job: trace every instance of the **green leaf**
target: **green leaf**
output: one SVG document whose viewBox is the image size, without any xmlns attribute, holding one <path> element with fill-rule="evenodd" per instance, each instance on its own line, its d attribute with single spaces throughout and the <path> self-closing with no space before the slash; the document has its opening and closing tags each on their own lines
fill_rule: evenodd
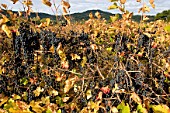
<svg viewBox="0 0 170 113">
<path fill-rule="evenodd" d="M 170 25 L 168 25 L 164 27 L 165 31 L 170 32 Z"/>
<path fill-rule="evenodd" d="M 111 21 L 114 22 L 118 19 L 119 19 L 119 15 L 117 14 L 114 16 L 110 16 Z"/>
<path fill-rule="evenodd" d="M 47 109 L 46 113 L 51 113 L 53 112 L 49 109 Z"/>
<path fill-rule="evenodd" d="M 140 103 L 137 107 L 137 112 L 140 113 L 147 113 L 147 112 L 146 108 L 143 108 L 143 107 Z"/>
<path fill-rule="evenodd" d="M 121 113 L 130 113 L 130 108 L 128 103 L 126 107 L 125 105 L 121 111 Z"/>
<path fill-rule="evenodd" d="M 125 105 L 124 101 L 122 101 L 117 107 L 117 109 L 123 109 L 123 108 Z"/>
<path fill-rule="evenodd" d="M 118 110 L 120 110 L 120 113 L 130 113 L 130 108 L 128 104 L 125 105 L 124 101 L 122 101 L 117 107 Z"/>
<path fill-rule="evenodd" d="M 117 3 L 112 3 L 114 4 L 110 6 L 109 5 L 108 10 L 114 9 L 117 9 L 118 8 Z"/>
</svg>

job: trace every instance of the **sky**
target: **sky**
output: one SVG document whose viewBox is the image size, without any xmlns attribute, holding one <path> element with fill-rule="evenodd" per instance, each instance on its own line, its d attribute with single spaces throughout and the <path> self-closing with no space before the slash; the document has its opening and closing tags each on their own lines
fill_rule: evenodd
<svg viewBox="0 0 170 113">
<path fill-rule="evenodd" d="M 70 6 L 71 4 L 70 13 L 74 13 L 83 12 L 87 10 L 98 9 L 109 12 L 114 13 L 120 13 L 120 11 L 118 10 L 107 10 L 107 9 L 112 3 L 107 0 L 69 0 Z M 158 13 L 164 11 L 162 10 L 166 10 L 170 9 L 170 0 L 155 0 L 155 9 L 151 8 L 151 11 L 148 13 L 146 14 L 150 15 L 154 15 Z M 33 1 L 33 5 L 32 8 L 34 12 L 42 12 L 50 14 L 55 14 L 52 10 L 53 9 L 55 11 L 54 7 L 51 8 L 45 5 L 40 1 L 42 0 L 31 0 Z M 125 0 L 127 1 L 125 5 L 126 9 L 131 12 L 134 12 L 134 14 L 139 14 L 138 11 L 138 9 L 142 7 L 142 3 L 135 2 L 137 1 L 135 0 Z M 23 8 L 22 4 L 18 2 L 15 4 L 12 3 L 11 0 L 0 0 L 0 4 L 6 4 L 8 5 L 8 9 L 11 9 L 16 11 L 21 10 L 19 11 L 23 10 Z M 50 1 L 55 1 L 56 6 L 58 6 L 61 2 L 61 0 L 52 0 Z M 61 14 L 62 13 L 61 6 L 56 14 Z M 151 7 L 150 3 L 149 5 L 149 0 L 142 0 L 146 2 L 149 7 Z"/>
</svg>

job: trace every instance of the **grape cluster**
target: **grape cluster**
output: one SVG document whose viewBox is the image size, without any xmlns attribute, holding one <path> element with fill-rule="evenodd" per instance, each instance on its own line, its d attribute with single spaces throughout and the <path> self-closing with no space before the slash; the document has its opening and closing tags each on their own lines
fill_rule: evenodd
<svg viewBox="0 0 170 113">
<path fill-rule="evenodd" d="M 16 35 L 12 35 L 14 36 L 13 39 L 13 44 L 15 55 L 15 65 L 16 69 L 15 70 L 16 74 L 19 73 L 19 68 L 22 64 L 24 60 L 25 61 L 27 65 L 33 64 L 34 62 L 34 51 L 39 49 L 40 48 L 39 37 L 39 33 L 33 32 L 33 31 L 30 27 L 29 23 L 21 23 L 19 28 L 18 30 L 20 34 L 18 36 Z"/>
</svg>

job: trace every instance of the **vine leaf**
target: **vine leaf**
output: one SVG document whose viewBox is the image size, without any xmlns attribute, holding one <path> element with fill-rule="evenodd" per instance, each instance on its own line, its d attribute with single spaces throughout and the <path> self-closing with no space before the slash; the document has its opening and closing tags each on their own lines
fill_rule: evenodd
<svg viewBox="0 0 170 113">
<path fill-rule="evenodd" d="M 14 4 L 20 0 L 11 0 L 13 3 Z"/>
<path fill-rule="evenodd" d="M 7 9 L 7 5 L 5 4 L 1 4 L 2 7 L 6 9 Z"/>
<path fill-rule="evenodd" d="M 112 5 L 108 7 L 108 10 L 115 9 L 117 9 L 118 8 L 117 3 L 113 3 Z"/>
<path fill-rule="evenodd" d="M 136 0 L 137 2 L 141 2 L 141 0 Z"/>
<path fill-rule="evenodd" d="M 122 4 L 125 4 L 126 2 L 126 0 L 120 0 L 121 5 Z"/>
<path fill-rule="evenodd" d="M 120 113 L 130 113 L 130 109 L 129 104 L 126 104 L 126 106 L 123 100 L 117 107 L 118 110 L 120 110 Z"/>
<path fill-rule="evenodd" d="M 52 4 L 51 3 L 49 0 L 42 0 L 42 2 L 43 4 L 49 6 L 50 8 Z"/>
<path fill-rule="evenodd" d="M 148 113 L 148 111 L 147 111 L 145 107 L 144 109 L 140 103 L 137 107 L 137 112 L 142 113 Z"/>
<path fill-rule="evenodd" d="M 62 6 L 68 9 L 71 7 L 69 3 L 63 0 L 62 1 L 62 3 L 60 4 L 64 5 Z"/>
<path fill-rule="evenodd" d="M 27 7 L 34 4 L 32 2 L 31 0 L 24 0 L 23 4 L 27 6 Z"/>
<path fill-rule="evenodd" d="M 11 32 L 6 24 L 3 24 L 1 28 L 2 28 L 2 29 L 10 39 L 12 36 L 12 32 Z"/>
<path fill-rule="evenodd" d="M 170 111 L 169 107 L 165 105 L 152 105 L 151 107 L 154 112 L 155 113 L 169 113 Z"/>
</svg>

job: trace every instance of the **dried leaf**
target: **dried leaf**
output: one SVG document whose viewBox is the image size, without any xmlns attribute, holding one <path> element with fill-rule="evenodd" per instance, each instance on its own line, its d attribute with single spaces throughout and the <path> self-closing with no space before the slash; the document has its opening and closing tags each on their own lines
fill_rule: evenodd
<svg viewBox="0 0 170 113">
<path fill-rule="evenodd" d="M 54 54 L 55 53 L 55 49 L 54 45 L 52 45 L 49 50 L 50 52 Z"/>
<path fill-rule="evenodd" d="M 62 6 L 68 9 L 71 7 L 69 3 L 63 0 L 62 1 L 62 3 L 60 4 L 64 5 Z"/>
<path fill-rule="evenodd" d="M 12 38 L 12 33 L 9 29 L 7 25 L 6 27 L 6 24 L 3 24 L 1 28 L 2 28 L 2 29 L 6 34 L 9 38 Z"/>
<path fill-rule="evenodd" d="M 42 0 L 42 3 L 50 7 L 51 7 L 52 4 L 51 3 L 49 0 Z"/>
<path fill-rule="evenodd" d="M 112 113 L 118 113 L 118 110 L 114 105 L 111 109 Z"/>
<path fill-rule="evenodd" d="M 136 0 L 137 2 L 141 2 L 141 0 Z"/>
<path fill-rule="evenodd" d="M 121 5 L 122 4 L 125 4 L 126 2 L 126 0 L 120 0 Z"/>
<path fill-rule="evenodd" d="M 87 90 L 86 94 L 87 100 L 91 98 L 92 97 L 92 93 L 90 89 L 88 90 Z"/>
<path fill-rule="evenodd" d="M 95 14 L 95 15 L 99 20 L 101 17 L 101 16 L 99 12 L 97 11 Z"/>
<path fill-rule="evenodd" d="M 76 77 L 72 78 L 70 78 L 65 81 L 64 92 L 65 93 L 67 93 L 73 86 L 76 81 Z"/>
<path fill-rule="evenodd" d="M 34 4 L 32 2 L 31 0 L 24 0 L 23 4 L 27 6 L 27 7 Z"/>
<path fill-rule="evenodd" d="M 29 105 L 31 106 L 33 111 L 37 113 L 41 113 L 46 109 L 44 108 L 39 105 L 40 103 L 41 102 L 37 102 L 31 101 Z"/>
<path fill-rule="evenodd" d="M 13 3 L 14 4 L 20 0 L 11 0 Z"/>
<path fill-rule="evenodd" d="M 5 4 L 1 4 L 2 7 L 6 9 L 7 9 L 7 5 Z"/>
<path fill-rule="evenodd" d="M 71 53 L 70 56 L 73 58 L 70 60 L 74 60 L 81 59 L 81 57 L 79 55 Z"/>
<path fill-rule="evenodd" d="M 89 18 L 92 19 L 93 19 L 93 15 L 92 11 L 89 15 Z"/>
<path fill-rule="evenodd" d="M 149 0 L 150 4 L 154 4 L 154 0 Z"/>
<path fill-rule="evenodd" d="M 152 8 L 155 8 L 155 4 L 151 4 Z"/>
<path fill-rule="evenodd" d="M 105 87 L 100 88 L 101 91 L 105 94 L 111 93 L 110 92 L 110 88 L 107 86 Z"/>
<path fill-rule="evenodd" d="M 142 104 L 142 101 L 138 95 L 134 92 L 132 93 L 131 94 L 130 98 L 132 98 L 136 103 L 141 104 Z"/>
<path fill-rule="evenodd" d="M 62 98 L 63 102 L 67 102 L 70 98 L 71 97 L 64 97 Z"/>
<path fill-rule="evenodd" d="M 34 89 L 33 93 L 36 95 L 34 96 L 39 96 L 42 91 L 43 93 L 44 89 L 40 87 L 37 87 L 35 91 Z"/>
</svg>

